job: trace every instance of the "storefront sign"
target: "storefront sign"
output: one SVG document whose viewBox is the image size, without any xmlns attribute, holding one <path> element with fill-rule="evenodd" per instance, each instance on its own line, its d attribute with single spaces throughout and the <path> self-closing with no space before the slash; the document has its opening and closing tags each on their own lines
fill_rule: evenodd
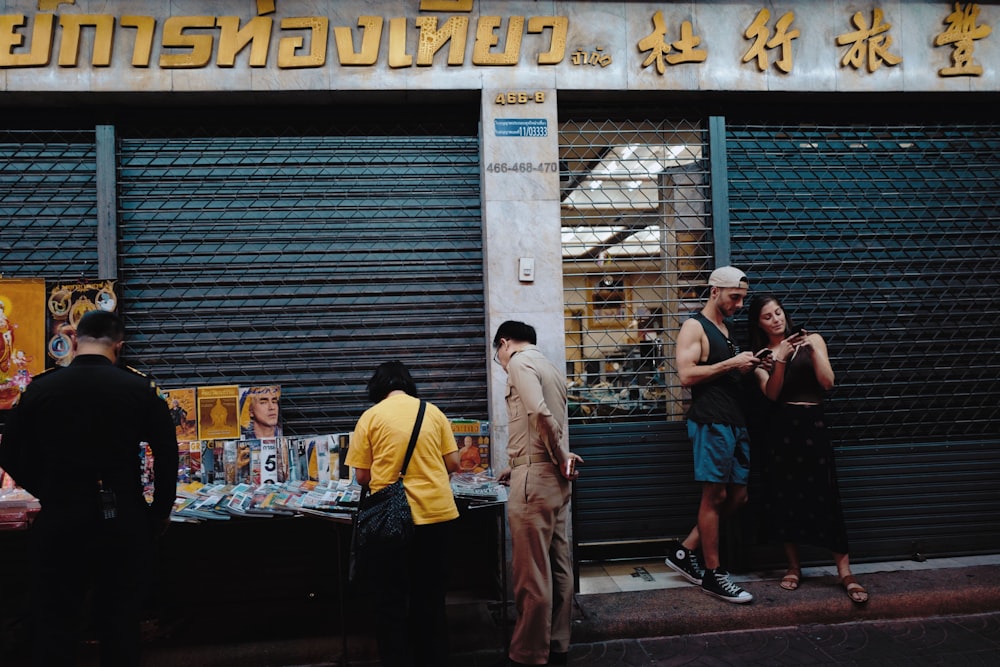
<svg viewBox="0 0 1000 667">
<path fill-rule="evenodd" d="M 986 80 L 977 90 L 999 89 L 1000 49 L 992 27 L 1000 16 L 1000 6 L 970 2 L 875 2 L 859 5 L 842 0 L 821 3 L 791 0 L 785 3 L 733 2 L 652 3 L 597 0 L 538 4 L 539 10 L 556 9 L 564 15 L 489 14 L 506 4 L 471 0 L 411 0 L 412 14 L 399 17 L 400 2 L 257 0 L 255 14 L 237 0 L 203 3 L 214 14 L 171 14 L 172 4 L 156 0 L 135 0 L 112 4 L 116 13 L 84 13 L 90 5 L 68 0 L 10 0 L 0 18 L 0 69 L 9 72 L 47 70 L 48 83 L 67 90 L 142 90 L 282 88 L 396 88 L 399 77 L 420 68 L 431 70 L 430 87 L 470 88 L 469 71 L 532 73 L 555 69 L 574 87 L 581 76 L 594 88 L 780 90 L 849 89 L 856 84 L 847 75 L 867 76 L 889 89 L 936 89 L 934 79 Z M 260 83 L 232 75 L 261 71 L 322 70 L 325 74 L 311 80 L 264 79 Z M 7 77 L 6 90 L 32 90 L 25 77 Z M 168 74 L 178 70 L 199 70 L 190 82 L 174 81 Z M 109 81 L 87 75 L 113 71 Z M 894 68 L 907 73 L 896 77 L 883 73 Z M 371 73 L 381 70 L 391 74 L 374 80 Z M 518 9 L 536 5 L 512 3 Z"/>
</svg>

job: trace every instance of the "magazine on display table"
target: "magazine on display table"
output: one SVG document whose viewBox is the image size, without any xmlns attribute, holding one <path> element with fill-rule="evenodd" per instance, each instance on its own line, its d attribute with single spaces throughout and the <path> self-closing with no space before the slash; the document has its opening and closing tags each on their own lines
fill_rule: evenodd
<svg viewBox="0 0 1000 667">
<path fill-rule="evenodd" d="M 451 477 L 451 487 L 456 500 L 465 501 L 470 509 L 477 507 L 490 506 L 508 502 L 508 490 L 506 485 L 500 483 L 492 474 L 492 470 L 488 469 L 484 472 L 478 473 L 454 473 Z"/>
<path fill-rule="evenodd" d="M 0 468 L 0 531 L 26 530 L 40 509 L 40 505 L 37 499 L 26 491 L 13 486 L 13 481 Z"/>
<path fill-rule="evenodd" d="M 361 488 L 344 462 L 350 441 L 350 432 L 296 437 L 182 440 L 178 442 L 179 462 L 174 506 L 170 519 L 182 523 L 228 520 L 232 517 L 265 518 L 275 516 L 309 515 L 350 522 L 360 498 Z M 463 509 L 494 506 L 507 502 L 507 487 L 499 483 L 488 466 L 489 444 L 488 422 L 475 420 L 452 420 L 456 440 L 476 455 L 468 457 L 467 469 L 451 475 L 450 484 L 455 498 Z M 0 471 L 0 530 L 25 529 L 39 508 L 38 501 Z M 151 447 L 146 443 L 140 443 L 138 452 L 145 497 L 151 503 L 155 485 Z M 182 407 L 189 401 L 189 390 L 172 390 Z M 210 397 L 214 406 L 220 392 L 197 390 L 199 398 Z"/>
<path fill-rule="evenodd" d="M 449 419 L 454 434 L 460 457 L 459 470 L 464 473 L 488 473 L 491 463 L 490 434 L 488 421 L 469 419 Z"/>
</svg>

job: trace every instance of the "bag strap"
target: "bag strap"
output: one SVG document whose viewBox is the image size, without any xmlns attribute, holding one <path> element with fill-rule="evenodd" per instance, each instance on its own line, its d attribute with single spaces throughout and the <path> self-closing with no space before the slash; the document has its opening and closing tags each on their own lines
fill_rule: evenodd
<svg viewBox="0 0 1000 667">
<path fill-rule="evenodd" d="M 415 447 L 418 438 L 424 415 L 426 406 L 426 402 L 421 399 L 419 405 L 416 421 L 413 429 L 404 461 L 399 477 L 403 478 L 407 469 Z"/>
</svg>

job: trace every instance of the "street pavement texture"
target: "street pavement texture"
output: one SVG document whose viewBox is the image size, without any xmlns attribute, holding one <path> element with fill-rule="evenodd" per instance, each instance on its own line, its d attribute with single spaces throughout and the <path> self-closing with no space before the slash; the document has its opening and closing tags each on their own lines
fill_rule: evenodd
<svg viewBox="0 0 1000 667">
<path fill-rule="evenodd" d="M 835 576 L 805 577 L 797 591 L 786 591 L 777 586 L 779 577 L 740 584 L 756 595 L 753 603 L 741 605 L 723 602 L 702 593 L 695 587 L 578 596 L 569 664 L 576 667 L 621 667 L 783 665 L 851 665 L 881 667 L 921 665 L 1000 665 L 1000 564 L 965 567 L 875 572 L 857 576 L 870 593 L 870 601 L 862 606 L 851 602 Z M 454 667 L 488 667 L 492 655 L 477 654 L 455 655 Z"/>
<path fill-rule="evenodd" d="M 791 627 L 747 630 L 643 639 L 608 641 L 574 646 L 569 661 L 570 666 L 605 667 L 744 666 L 846 665 L 879 667 L 937 665 L 1000 665 L 1000 612 L 980 614 L 909 619 L 860 621 L 834 624 L 808 624 Z"/>
<path fill-rule="evenodd" d="M 576 596 L 569 664 L 574 667 L 793 665 L 850 665 L 880 667 L 920 665 L 1000 665 L 1000 559 L 994 558 L 992 564 L 867 572 L 857 576 L 872 596 L 866 605 L 852 603 L 834 575 L 807 576 L 795 592 L 779 588 L 780 572 L 740 583 L 756 596 L 752 604 L 737 605 L 711 598 L 694 586 Z M 372 667 L 377 664 L 371 621 L 359 615 L 343 637 L 334 618 L 329 632 L 280 638 L 246 637 L 218 643 L 187 643 L 166 632 L 148 643 L 144 667 L 191 666 L 202 667 Z M 505 615 L 497 602 L 475 600 L 449 605 L 453 659 L 448 667 L 491 667 L 503 659 L 513 614 L 509 605 Z"/>
</svg>

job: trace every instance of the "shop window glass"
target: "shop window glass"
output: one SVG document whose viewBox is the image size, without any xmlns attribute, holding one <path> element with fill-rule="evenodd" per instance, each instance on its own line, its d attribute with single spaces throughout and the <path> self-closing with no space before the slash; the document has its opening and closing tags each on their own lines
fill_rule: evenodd
<svg viewBox="0 0 1000 667">
<path fill-rule="evenodd" d="M 683 317 L 700 305 L 704 280 L 711 261 L 712 241 L 710 233 L 707 150 L 707 132 L 696 123 L 659 121 L 621 122 L 586 120 L 560 123 L 561 209 L 567 372 L 570 394 L 571 421 L 578 423 L 679 419 L 683 416 L 685 395 L 677 382 L 672 345 Z"/>
</svg>

